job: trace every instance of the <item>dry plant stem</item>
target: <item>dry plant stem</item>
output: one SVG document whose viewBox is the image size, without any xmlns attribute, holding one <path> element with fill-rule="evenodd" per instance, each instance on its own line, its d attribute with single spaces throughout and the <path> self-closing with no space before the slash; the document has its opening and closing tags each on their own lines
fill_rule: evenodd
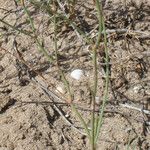
<svg viewBox="0 0 150 150">
<path fill-rule="evenodd" d="M 136 36 L 140 39 L 150 39 L 150 33 L 149 32 L 145 32 L 138 30 L 132 30 L 126 29 L 122 28 L 124 29 L 107 29 L 106 32 L 108 36 L 115 33 L 118 34 L 127 34 L 131 35 Z M 94 30 L 99 26 L 97 26 L 88 34 L 93 34 L 91 33 L 95 31 Z M 98 34 L 97 32 L 93 37 L 92 35 L 92 38 L 96 37 Z M 104 34 L 104 32 L 100 33 L 103 34 Z"/>
<path fill-rule="evenodd" d="M 126 57 L 122 58 L 121 59 L 120 57 L 118 61 L 110 62 L 109 61 L 109 65 L 114 65 L 120 63 L 124 63 L 130 59 L 130 58 L 135 57 L 141 56 L 144 57 L 150 57 L 150 50 L 149 49 L 146 51 L 138 53 L 140 52 L 137 53 L 137 52 L 131 54 Z M 105 65 L 108 63 L 98 63 L 101 65 Z M 119 48 L 118 50 L 120 50 Z"/>
<path fill-rule="evenodd" d="M 127 103 L 123 104 L 120 104 L 120 106 L 131 109 L 136 110 L 143 113 L 147 115 L 150 115 L 150 111 L 148 110 L 147 110 L 133 106 Z"/>
</svg>

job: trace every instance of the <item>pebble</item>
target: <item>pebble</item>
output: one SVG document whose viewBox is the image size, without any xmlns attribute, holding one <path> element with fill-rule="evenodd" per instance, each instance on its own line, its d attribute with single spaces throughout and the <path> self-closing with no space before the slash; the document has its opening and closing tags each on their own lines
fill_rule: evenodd
<svg viewBox="0 0 150 150">
<path fill-rule="evenodd" d="M 77 80 L 80 80 L 84 75 L 84 74 L 83 70 L 77 69 L 73 70 L 71 73 L 71 77 Z"/>
</svg>

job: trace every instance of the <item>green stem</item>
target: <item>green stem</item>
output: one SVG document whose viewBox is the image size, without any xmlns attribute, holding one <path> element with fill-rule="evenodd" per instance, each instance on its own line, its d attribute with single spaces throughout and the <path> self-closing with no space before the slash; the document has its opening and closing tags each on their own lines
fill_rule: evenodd
<svg viewBox="0 0 150 150">
<path fill-rule="evenodd" d="M 97 133 L 97 118 L 95 112 L 95 98 L 97 93 L 98 79 L 97 63 L 97 49 L 99 48 L 100 44 L 102 29 L 102 14 L 101 10 L 102 10 L 98 0 L 96 0 L 96 6 L 98 15 L 99 27 L 98 37 L 97 38 L 96 43 L 93 49 L 93 60 L 94 76 L 94 82 L 93 97 L 93 104 L 92 119 L 92 149 L 95 149 L 96 147 L 95 136 Z"/>
<path fill-rule="evenodd" d="M 92 138 L 90 134 L 90 130 L 89 130 L 87 125 L 80 113 L 79 113 L 77 109 L 74 105 L 75 104 L 71 104 L 71 107 L 73 111 L 78 117 L 80 121 L 83 126 L 83 128 L 84 128 L 87 135 L 90 141 L 91 144 L 92 142 Z"/>
<path fill-rule="evenodd" d="M 58 57 L 58 53 L 57 40 L 57 21 L 56 12 L 54 15 L 54 41 L 55 51 L 56 63 L 58 70 L 58 71 L 62 78 L 62 80 L 65 86 L 67 91 L 68 91 L 69 95 L 69 101 L 72 101 L 73 97 L 73 95 L 71 91 L 69 83 L 66 78 L 64 74 L 59 65 Z"/>
<path fill-rule="evenodd" d="M 71 102 L 70 104 L 73 111 L 79 119 L 84 128 L 87 135 L 90 141 L 91 141 L 91 138 L 89 130 L 87 125 L 83 118 L 76 108 L 72 102 L 73 98 L 73 96 L 70 89 L 70 86 L 64 74 L 59 65 L 58 60 L 58 55 L 57 40 L 57 28 L 56 15 L 54 15 L 54 39 L 55 51 L 56 59 L 57 67 L 62 77 L 63 81 L 63 84 L 64 82 L 66 88 L 69 93 L 69 95 Z"/>
<path fill-rule="evenodd" d="M 36 38 L 30 34 L 32 34 L 32 32 L 31 32 L 20 29 L 16 28 L 18 27 L 13 26 L 10 24 L 1 19 L 0 18 L 0 22 L 1 22 L 6 25 L 13 29 L 14 30 L 26 35 L 30 36 L 32 38 Z"/>
<path fill-rule="evenodd" d="M 102 106 L 100 109 L 99 118 L 97 129 L 97 132 L 95 138 L 95 142 L 96 144 L 100 131 L 103 121 L 104 108 L 105 108 L 107 100 L 108 100 L 108 95 L 109 79 L 109 57 L 107 45 L 107 38 L 105 26 L 103 14 L 102 15 L 102 26 L 104 34 L 104 42 L 105 58 L 106 67 L 105 80 L 105 87 Z"/>
<path fill-rule="evenodd" d="M 36 34 L 36 27 L 35 29 L 34 24 L 29 12 L 26 6 L 23 4 L 23 8 L 29 19 L 32 30 L 35 36 L 34 37 L 35 40 L 37 44 L 40 49 L 48 59 L 51 63 L 52 62 L 54 61 L 54 58 L 48 54 L 47 50 L 43 47 L 41 43 Z"/>
</svg>

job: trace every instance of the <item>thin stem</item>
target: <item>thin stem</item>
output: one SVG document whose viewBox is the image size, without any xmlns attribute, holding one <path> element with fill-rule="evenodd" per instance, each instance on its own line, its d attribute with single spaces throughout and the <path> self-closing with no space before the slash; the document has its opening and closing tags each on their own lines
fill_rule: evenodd
<svg viewBox="0 0 150 150">
<path fill-rule="evenodd" d="M 58 71 L 62 78 L 62 80 L 65 86 L 67 91 L 68 91 L 69 95 L 69 98 L 68 103 L 71 103 L 73 98 L 73 95 L 71 91 L 69 83 L 66 78 L 64 74 L 59 65 L 58 57 L 58 53 L 57 40 L 57 21 L 56 12 L 54 15 L 54 39 L 55 53 L 56 61 L 56 65 L 58 69 Z"/>
<path fill-rule="evenodd" d="M 97 63 L 97 50 L 99 47 L 101 38 L 102 28 L 102 14 L 100 5 L 98 0 L 96 0 L 96 6 L 98 15 L 99 27 L 98 37 L 97 38 L 96 43 L 93 49 L 93 61 L 94 77 L 94 81 L 93 96 L 93 105 L 92 118 L 91 116 L 92 120 L 92 148 L 93 150 L 96 149 L 95 136 L 97 133 L 97 121 L 96 117 L 97 119 L 95 112 L 95 98 L 97 93 L 98 79 Z"/>
<path fill-rule="evenodd" d="M 98 37 L 96 43 L 96 48 L 98 48 L 100 43 L 102 32 L 103 29 L 102 24 L 102 18 L 103 16 L 102 11 L 102 7 L 101 2 L 98 1 L 100 0 L 96 0 L 96 6 L 98 14 L 98 16 L 99 26 L 98 24 L 99 28 Z"/>
<path fill-rule="evenodd" d="M 104 42 L 105 58 L 106 67 L 105 82 L 105 87 L 103 101 L 101 109 L 100 107 L 99 119 L 97 128 L 97 132 L 95 138 L 95 142 L 96 144 L 100 131 L 103 121 L 104 108 L 105 108 L 107 100 L 108 100 L 108 95 L 109 79 L 109 57 L 107 45 L 107 38 L 105 26 L 103 14 L 102 15 L 102 24 L 104 35 Z"/>
<path fill-rule="evenodd" d="M 14 30 L 19 32 L 25 35 L 27 35 L 31 37 L 32 38 L 36 38 L 30 34 L 32 34 L 32 32 L 27 31 L 20 29 L 19 29 L 16 27 L 6 22 L 2 19 L 0 19 L 0 23 L 1 22 L 6 25 L 13 29 Z"/>
<path fill-rule="evenodd" d="M 69 93 L 69 102 L 68 102 L 70 105 L 73 111 L 79 119 L 84 128 L 87 135 L 90 141 L 91 141 L 91 138 L 89 130 L 87 125 L 80 113 L 78 111 L 74 104 L 72 103 L 73 99 L 73 96 L 71 92 L 69 83 L 66 78 L 64 74 L 59 65 L 58 60 L 58 54 L 57 39 L 57 19 L 56 14 L 55 12 L 54 19 L 54 39 L 55 51 L 56 59 L 56 63 L 58 70 L 62 77 L 63 83 L 64 83 L 66 88 Z"/>
<path fill-rule="evenodd" d="M 26 6 L 25 5 L 24 1 L 22 1 L 23 8 L 29 19 L 32 30 L 35 36 L 34 37 L 35 40 L 37 44 L 40 49 L 48 59 L 51 63 L 52 62 L 54 61 L 54 58 L 48 54 L 47 50 L 43 47 L 41 43 L 36 34 L 36 27 L 35 29 L 34 24 L 29 12 Z"/>
<path fill-rule="evenodd" d="M 90 134 L 90 132 L 86 123 L 81 115 L 78 111 L 74 104 L 71 104 L 71 109 L 72 107 L 73 112 L 75 112 L 75 113 L 78 117 L 85 130 L 86 133 L 90 141 L 91 144 L 92 142 L 92 138 Z"/>
</svg>

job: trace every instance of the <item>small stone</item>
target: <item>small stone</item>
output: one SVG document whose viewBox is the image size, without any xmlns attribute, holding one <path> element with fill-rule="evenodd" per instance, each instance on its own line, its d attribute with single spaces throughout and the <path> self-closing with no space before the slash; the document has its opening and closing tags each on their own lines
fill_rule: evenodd
<svg viewBox="0 0 150 150">
<path fill-rule="evenodd" d="M 83 78 L 84 74 L 83 70 L 77 69 L 73 70 L 71 73 L 71 77 L 77 80 L 80 80 L 82 76 Z"/>
</svg>

